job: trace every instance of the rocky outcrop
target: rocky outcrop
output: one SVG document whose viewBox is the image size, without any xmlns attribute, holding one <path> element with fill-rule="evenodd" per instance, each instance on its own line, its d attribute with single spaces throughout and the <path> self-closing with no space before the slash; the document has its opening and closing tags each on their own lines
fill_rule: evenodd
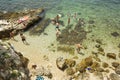
<svg viewBox="0 0 120 80">
<path fill-rule="evenodd" d="M 107 57 L 114 59 L 116 59 L 116 54 L 114 53 L 107 53 Z"/>
<path fill-rule="evenodd" d="M 1 18 L 5 20 L 9 23 L 9 28 L 7 24 L 5 29 L 4 30 L 5 25 L 2 26 L 0 32 L 1 36 L 0 34 L 0 40 L 2 38 L 6 38 L 10 37 L 10 33 L 12 30 L 16 30 L 18 32 L 21 30 L 25 31 L 29 29 L 30 27 L 35 25 L 37 23 L 42 19 L 44 18 L 45 14 L 45 13 L 44 9 L 39 9 L 35 10 L 30 10 L 23 12 L 10 12 L 3 14 L 0 15 Z"/>
<path fill-rule="evenodd" d="M 20 80 L 18 79 L 23 80 L 30 80 L 29 75 L 29 71 L 27 67 L 28 65 L 29 60 L 22 55 L 21 53 L 16 51 L 12 49 L 6 44 L 0 43 L 0 80 Z"/>
</svg>

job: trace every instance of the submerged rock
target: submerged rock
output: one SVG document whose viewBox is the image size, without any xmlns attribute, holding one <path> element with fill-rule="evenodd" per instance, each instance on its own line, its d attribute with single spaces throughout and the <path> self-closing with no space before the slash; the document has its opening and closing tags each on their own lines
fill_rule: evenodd
<svg viewBox="0 0 120 80">
<path fill-rule="evenodd" d="M 120 65 L 120 63 L 116 62 L 112 62 L 112 66 L 116 68 Z"/>
<path fill-rule="evenodd" d="M 29 34 L 32 35 L 40 35 L 43 31 L 44 33 L 45 28 L 49 25 L 50 21 L 49 17 L 48 19 L 44 19 L 35 27 L 31 29 Z"/>
<path fill-rule="evenodd" d="M 83 26 L 79 23 L 78 23 L 74 26 L 76 27 L 72 30 L 71 28 L 67 27 L 65 27 L 67 28 L 61 31 L 61 35 L 60 36 L 62 37 L 56 39 L 61 43 L 59 44 L 62 44 L 73 45 L 77 43 L 81 43 L 84 39 L 86 39 L 87 32 L 80 26 Z"/>
<path fill-rule="evenodd" d="M 114 53 L 107 53 L 107 57 L 114 59 L 116 59 L 116 54 Z"/>
<path fill-rule="evenodd" d="M 86 71 L 84 70 L 89 66 L 93 65 L 93 61 L 91 56 L 89 57 L 88 57 L 84 59 L 78 64 L 76 66 L 76 71 L 78 71 L 82 73 Z"/>
<path fill-rule="evenodd" d="M 108 63 L 104 62 L 103 61 L 102 66 L 103 68 L 107 68 L 109 66 Z"/>
<path fill-rule="evenodd" d="M 60 58 L 57 58 L 56 63 L 57 67 L 61 70 L 63 71 L 67 68 L 68 68 L 65 64 L 65 59 L 62 58 L 62 57 L 58 57 Z"/>
<path fill-rule="evenodd" d="M 67 68 L 66 71 L 67 75 L 73 75 L 75 72 L 76 71 L 72 68 Z"/>
<path fill-rule="evenodd" d="M 119 33 L 118 32 L 114 32 L 110 34 L 114 37 L 118 37 L 119 35 Z"/>
</svg>

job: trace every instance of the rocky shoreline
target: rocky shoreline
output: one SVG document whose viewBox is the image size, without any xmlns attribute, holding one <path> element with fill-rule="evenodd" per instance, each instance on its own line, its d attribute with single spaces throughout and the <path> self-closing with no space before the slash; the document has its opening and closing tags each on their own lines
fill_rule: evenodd
<svg viewBox="0 0 120 80">
<path fill-rule="evenodd" d="M 12 48 L 12 47 L 8 45 L 8 43 L 0 41 L 0 80 L 30 80 L 29 73 L 28 65 L 29 61 L 28 59 L 23 56 L 21 52 L 18 52 Z"/>
<path fill-rule="evenodd" d="M 25 31 L 32 27 L 38 23 L 44 18 L 45 14 L 45 10 L 41 8 L 42 9 L 28 10 L 30 11 L 17 12 L 13 12 L 1 13 L 0 16 L 1 20 L 0 27 L 1 31 L 0 29 L 0 39 L 5 38 L 9 38 L 10 36 L 10 32 L 13 32 L 11 31 L 16 30 L 17 34 L 16 32 L 17 35 L 19 31 Z M 6 23 L 4 22 L 5 20 L 6 22 Z M 7 25 L 5 24 L 7 23 Z"/>
</svg>

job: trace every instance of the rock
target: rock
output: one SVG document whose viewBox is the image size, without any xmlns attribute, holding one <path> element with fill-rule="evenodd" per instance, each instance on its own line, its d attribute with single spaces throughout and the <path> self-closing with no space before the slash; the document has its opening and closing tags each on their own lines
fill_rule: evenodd
<svg viewBox="0 0 120 80">
<path fill-rule="evenodd" d="M 44 18 L 45 13 L 44 9 L 37 9 L 35 10 L 29 10 L 26 12 L 10 12 L 0 15 L 1 19 L 3 19 L 7 21 L 7 23 L 10 23 L 8 24 L 3 26 L 3 28 L 1 28 L 0 33 L 0 39 L 5 38 L 9 38 L 10 36 L 10 32 L 14 30 L 16 30 L 16 34 L 14 35 L 18 34 L 18 32 L 22 30 L 22 31 L 26 31 L 27 30 L 32 26 L 33 26 L 37 23 L 42 19 Z M 22 21 L 20 22 L 21 18 L 22 19 L 24 20 L 26 17 L 29 18 L 25 21 L 23 21 L 25 25 L 24 26 L 23 28 Z M 18 23 L 19 21 L 20 23 Z"/>
<path fill-rule="evenodd" d="M 96 43 L 101 44 L 103 44 L 101 39 L 96 39 Z"/>
<path fill-rule="evenodd" d="M 73 75 L 75 72 L 76 71 L 72 68 L 67 68 L 66 71 L 67 75 Z"/>
<path fill-rule="evenodd" d="M 93 20 L 89 20 L 88 23 L 90 24 L 94 24 L 96 22 Z"/>
<path fill-rule="evenodd" d="M 2 44 L 2 45 L 0 43 L 0 53 L 1 51 L 0 56 L 0 80 L 18 80 L 18 78 L 22 77 L 22 80 L 30 80 L 29 75 L 29 71 L 27 67 L 28 67 L 28 64 L 29 60 L 23 56 L 20 52 L 12 51 L 11 50 L 9 46 L 8 49 L 6 49 L 2 46 L 5 45 L 6 44 Z M 21 75 L 24 74 L 24 76 Z"/>
<path fill-rule="evenodd" d="M 104 52 L 104 49 L 101 47 L 99 47 L 98 50 L 100 52 Z"/>
<path fill-rule="evenodd" d="M 100 67 L 100 64 L 97 62 L 93 62 L 93 65 L 92 63 L 91 68 L 96 69 Z"/>
<path fill-rule="evenodd" d="M 78 64 L 76 66 L 76 71 L 80 71 L 81 73 L 84 72 L 85 72 L 85 70 L 87 67 L 92 65 L 93 63 L 92 57 L 90 56 L 84 59 Z"/>
<path fill-rule="evenodd" d="M 110 79 L 113 80 L 120 80 L 120 78 L 118 74 L 112 73 L 110 75 Z"/>
<path fill-rule="evenodd" d="M 57 67 L 61 70 L 63 71 L 67 68 L 68 68 L 65 64 L 65 59 L 62 58 L 62 57 L 58 57 L 60 58 L 57 58 L 56 63 Z"/>
<path fill-rule="evenodd" d="M 90 56 L 84 59 L 85 60 L 85 64 L 88 66 L 91 66 L 93 63 L 92 57 Z"/>
<path fill-rule="evenodd" d="M 109 69 L 105 69 L 107 70 L 104 70 L 104 72 L 109 73 L 110 72 Z"/>
<path fill-rule="evenodd" d="M 107 53 L 107 57 L 114 59 L 116 59 L 116 54 L 114 53 Z"/>
<path fill-rule="evenodd" d="M 112 66 L 116 68 L 120 65 L 120 63 L 116 62 L 112 62 Z"/>
<path fill-rule="evenodd" d="M 97 53 L 103 56 L 105 56 L 105 52 L 100 52 L 100 51 Z"/>
<path fill-rule="evenodd" d="M 115 70 L 116 74 L 119 74 L 120 76 L 120 64 Z"/>
<path fill-rule="evenodd" d="M 103 61 L 102 66 L 103 68 L 107 68 L 109 66 L 108 63 L 104 62 Z"/>
<path fill-rule="evenodd" d="M 118 37 L 119 35 L 119 33 L 118 32 L 114 32 L 110 34 L 114 37 Z"/>
<path fill-rule="evenodd" d="M 96 61 L 101 62 L 101 59 L 95 56 L 96 57 L 93 57 Z"/>
<path fill-rule="evenodd" d="M 76 65 L 76 61 L 75 61 L 71 59 L 65 59 L 65 65 L 68 67 L 74 67 Z"/>
<path fill-rule="evenodd" d="M 104 69 L 102 68 L 96 68 L 96 71 L 100 72 L 104 72 Z"/>
<path fill-rule="evenodd" d="M 96 48 L 100 48 L 101 47 L 100 44 L 96 44 L 95 46 Z"/>
</svg>

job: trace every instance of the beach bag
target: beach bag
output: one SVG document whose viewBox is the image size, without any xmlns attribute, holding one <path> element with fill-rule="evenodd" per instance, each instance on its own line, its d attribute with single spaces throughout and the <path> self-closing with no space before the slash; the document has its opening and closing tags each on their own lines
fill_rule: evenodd
<svg viewBox="0 0 120 80">
<path fill-rule="evenodd" d="M 37 76 L 36 80 L 43 80 L 45 79 L 41 76 Z"/>
</svg>

